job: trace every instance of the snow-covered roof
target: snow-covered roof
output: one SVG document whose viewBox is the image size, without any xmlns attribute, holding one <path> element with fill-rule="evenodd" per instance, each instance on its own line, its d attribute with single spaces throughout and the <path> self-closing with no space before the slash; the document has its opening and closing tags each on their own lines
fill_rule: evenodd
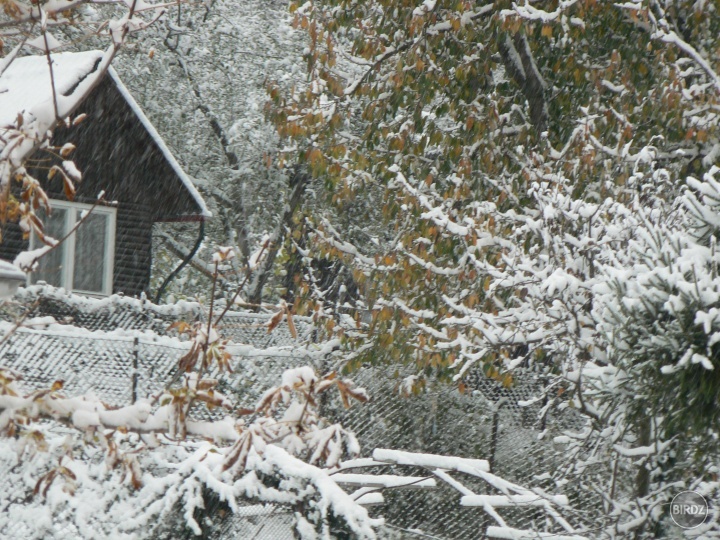
<svg viewBox="0 0 720 540">
<path fill-rule="evenodd" d="M 52 105 L 53 96 L 49 66 L 46 55 L 34 55 L 15 59 L 0 76 L 0 127 L 12 125 L 17 119 L 19 113 L 28 113 L 45 103 Z M 51 55 L 53 66 L 52 74 L 57 95 L 64 95 L 70 93 L 76 85 L 96 70 L 103 55 L 103 51 L 85 51 L 55 53 Z M 212 217 L 205 202 L 188 176 L 177 161 L 155 128 L 150 122 L 121 80 L 115 71 L 111 66 L 109 73 L 117 89 L 144 127 L 174 172 L 196 204 L 203 218 Z"/>
<path fill-rule="evenodd" d="M 51 104 L 53 98 L 50 74 L 47 57 L 42 55 L 24 57 L 15 59 L 0 77 L 0 126 L 8 126 L 15 122 L 19 113 L 28 112 L 33 108 L 46 102 Z M 88 51 L 76 53 L 64 52 L 53 54 L 53 75 L 56 91 L 60 96 L 70 92 L 77 84 L 94 71 L 103 55 L 102 51 Z"/>
</svg>

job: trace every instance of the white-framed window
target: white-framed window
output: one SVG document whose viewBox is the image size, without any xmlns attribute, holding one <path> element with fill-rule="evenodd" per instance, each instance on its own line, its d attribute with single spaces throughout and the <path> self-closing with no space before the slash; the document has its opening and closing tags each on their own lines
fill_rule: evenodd
<svg viewBox="0 0 720 540">
<path fill-rule="evenodd" d="M 96 206 L 74 233 L 58 247 L 47 253 L 38 261 L 38 268 L 30 276 L 30 282 L 44 281 L 51 285 L 86 294 L 107 295 L 112 293 L 116 222 L 116 209 L 111 207 Z M 39 210 L 38 215 L 43 222 L 45 234 L 58 240 L 62 239 L 93 205 L 63 201 L 51 200 L 52 211 L 49 216 Z M 43 245 L 33 234 L 30 241 L 30 249 L 36 249 Z"/>
</svg>

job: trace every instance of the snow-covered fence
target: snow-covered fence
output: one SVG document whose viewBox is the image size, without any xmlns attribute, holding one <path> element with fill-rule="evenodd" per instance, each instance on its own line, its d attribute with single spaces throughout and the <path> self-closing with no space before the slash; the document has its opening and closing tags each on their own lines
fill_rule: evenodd
<svg viewBox="0 0 720 540">
<path fill-rule="evenodd" d="M 62 289 L 49 286 L 35 285 L 20 290 L 16 298 L 17 303 L 0 307 L 0 319 L 12 322 L 21 314 L 29 317 L 51 316 L 59 322 L 89 330 L 146 330 L 161 335 L 166 334 L 171 323 L 178 321 L 194 322 L 207 320 L 205 308 L 197 302 L 181 301 L 174 304 L 158 305 L 146 300 L 115 295 L 105 298 L 95 298 L 69 293 Z M 234 310 L 227 313 L 219 327 L 224 338 L 239 344 L 251 344 L 258 348 L 286 346 L 293 347 L 312 339 L 313 328 L 308 319 L 294 316 L 297 338 L 293 337 L 286 326 L 280 325 L 268 332 L 268 324 L 274 314 Z"/>
<path fill-rule="evenodd" d="M 196 322 L 204 319 L 200 304 L 190 302 L 161 306 L 135 299 L 114 296 L 102 300 L 66 294 L 60 289 L 31 287 L 20 294 L 22 308 L 33 306 L 19 329 L 13 329 L 18 315 L 8 305 L 0 314 L 0 329 L 9 336 L 0 343 L 0 356 L 3 366 L 20 372 L 27 388 L 45 388 L 62 379 L 66 393 L 77 396 L 91 391 L 110 405 L 121 406 L 154 395 L 164 387 L 176 371 L 178 360 L 189 351 L 191 344 L 167 335 L 169 326 L 176 321 Z M 222 389 L 233 394 L 241 406 L 252 407 L 265 389 L 278 379 L 285 369 L 316 362 L 317 349 L 310 341 L 312 328 L 299 317 L 296 323 L 298 335 L 296 340 L 282 324 L 269 333 L 267 324 L 273 315 L 244 312 L 229 312 L 224 320 L 222 334 L 232 342 L 228 350 L 233 355 L 236 374 L 222 382 Z"/>
<path fill-rule="evenodd" d="M 355 432 L 368 458 L 374 447 L 486 459 L 493 473 L 520 484 L 537 486 L 551 493 L 559 493 L 550 473 L 562 464 L 562 454 L 553 442 L 553 435 L 568 426 L 580 427 L 579 419 L 570 412 L 560 417 L 546 410 L 545 402 L 537 399 L 538 384 L 518 379 L 510 389 L 481 375 L 470 381 L 464 394 L 445 384 L 430 385 L 420 396 L 399 397 L 397 367 L 374 366 L 360 369 L 352 378 L 372 396 L 370 404 L 345 410 L 339 405 L 323 404 L 323 414 Z M 135 400 L 157 394 L 172 377 L 191 344 L 166 334 L 173 321 L 204 321 L 202 306 L 189 302 L 163 306 L 117 296 L 99 300 L 68 294 L 56 289 L 31 287 L 20 294 L 21 308 L 33 307 L 22 326 L 0 344 L 1 363 L 23 374 L 27 388 L 47 388 L 60 379 L 68 396 L 91 392 L 111 405 L 127 405 Z M 272 315 L 230 311 L 223 321 L 222 335 L 232 341 L 227 350 L 233 355 L 233 374 L 225 375 L 219 390 L 232 395 L 240 407 L 253 407 L 263 392 L 277 380 L 285 369 L 307 364 L 324 373 L 325 354 L 321 345 L 314 343 L 311 323 L 296 317 L 297 339 L 284 323 L 267 332 Z M 379 513 L 386 517 L 388 534 L 395 530 L 402 537 L 415 538 L 419 529 L 437 538 L 460 540 L 478 538 L 492 523 L 481 509 L 462 506 L 459 493 L 442 481 L 434 490 L 386 490 Z M 276 508 L 269 516 L 262 513 L 223 524 L 221 519 L 213 530 L 219 531 L 257 526 L 259 538 L 283 538 L 280 524 L 291 521 L 286 509 Z M 580 508 L 588 517 L 577 514 L 572 524 L 581 528 L 603 507 L 597 495 L 582 490 L 582 486 L 569 483 L 561 491 L 573 508 Z M 509 522 L 516 528 L 545 530 L 543 513 L 529 505 L 503 509 Z M 13 328 L 18 315 L 7 305 L 0 326 L 4 334 Z M 483 494 L 482 485 L 466 484 L 475 494 Z M 378 474 L 393 472 L 379 469 Z"/>
<path fill-rule="evenodd" d="M 111 332 L 101 331 L 89 331 L 73 326 L 54 324 L 38 326 L 36 322 L 33 328 L 20 328 L 0 346 L 0 357 L 4 366 L 20 373 L 27 389 L 47 389 L 57 380 L 63 381 L 65 392 L 69 395 L 84 395 L 90 391 L 110 405 L 117 406 L 127 405 L 140 398 L 150 397 L 161 391 L 176 371 L 178 360 L 189 351 L 190 344 L 148 332 L 119 330 Z M 222 382 L 222 388 L 235 396 L 242 406 L 253 407 L 263 392 L 273 380 L 277 380 L 286 368 L 312 363 L 310 358 L 286 349 L 278 348 L 263 350 L 247 345 L 228 347 L 236 360 L 237 374 Z M 10 323 L 0 323 L 2 331 L 9 331 Z"/>
<path fill-rule="evenodd" d="M 370 404 L 345 410 L 338 407 L 324 412 L 355 433 L 368 457 L 374 448 L 386 448 L 488 460 L 491 472 L 510 481 L 544 490 L 549 494 L 566 496 L 569 502 L 563 514 L 574 528 L 589 529 L 594 526 L 593 520 L 604 512 L 600 496 L 583 488 L 582 476 L 560 487 L 554 484 L 554 475 L 565 463 L 562 447 L 552 440 L 565 429 L 582 427 L 583 420 L 572 409 L 560 414 L 547 408 L 545 400 L 537 400 L 540 386 L 530 378 L 518 378 L 509 389 L 481 374 L 469 379 L 464 393 L 445 383 L 429 383 L 424 393 L 403 397 L 398 396 L 398 387 L 403 376 L 396 366 L 370 366 L 353 373 L 353 380 L 373 397 Z M 481 509 L 463 504 L 461 494 L 448 483 L 440 483 L 436 490 L 426 492 L 412 491 L 386 491 L 382 513 L 390 529 L 402 532 L 402 538 L 431 538 L 447 540 L 472 540 L 483 537 L 484 531 L 495 524 Z M 503 515 L 513 529 L 547 530 L 546 515 L 538 508 L 525 504 L 503 508 Z M 482 483 L 471 478 L 465 484 L 474 494 L 488 493 Z M 411 474 L 424 474 L 419 470 L 411 470 Z M 391 472 L 380 468 L 378 472 Z"/>
</svg>

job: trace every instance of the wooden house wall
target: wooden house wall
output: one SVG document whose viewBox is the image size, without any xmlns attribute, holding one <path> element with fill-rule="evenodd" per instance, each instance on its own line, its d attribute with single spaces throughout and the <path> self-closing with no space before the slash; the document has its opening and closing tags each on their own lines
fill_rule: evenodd
<svg viewBox="0 0 720 540">
<path fill-rule="evenodd" d="M 149 293 L 152 257 L 152 222 L 149 208 L 145 205 L 130 204 L 119 201 L 116 222 L 116 230 L 113 279 L 113 293 L 122 293 L 131 296 L 138 296 L 143 292 Z M 28 241 L 22 239 L 20 228 L 15 224 L 8 223 L 3 229 L 3 237 L 0 246 L 0 258 L 11 261 L 22 251 L 28 249 Z M 49 195 L 53 198 L 65 200 L 64 195 L 50 190 Z M 77 197 L 76 202 L 93 203 L 89 198 Z"/>
<path fill-rule="evenodd" d="M 152 224 L 160 216 L 172 214 L 174 205 L 187 204 L 188 194 L 144 127 L 115 87 L 108 76 L 86 102 L 82 110 L 89 116 L 83 123 L 70 129 L 61 127 L 56 130 L 53 143 L 56 147 L 71 141 L 77 148 L 72 157 L 83 174 L 83 180 L 78 184 L 75 201 L 93 204 L 101 190 L 105 192 L 107 201 L 117 201 L 117 211 L 113 292 L 136 296 L 149 290 L 152 256 Z M 0 258 L 12 261 L 21 250 L 27 249 L 27 241 L 23 241 L 18 225 L 6 224 L 3 228 L 3 240 L 0 246 Z M 65 200 L 59 175 L 49 181 L 45 179 L 49 163 L 48 158 L 38 153 L 34 158 L 43 168 L 29 168 L 51 197 Z"/>
</svg>

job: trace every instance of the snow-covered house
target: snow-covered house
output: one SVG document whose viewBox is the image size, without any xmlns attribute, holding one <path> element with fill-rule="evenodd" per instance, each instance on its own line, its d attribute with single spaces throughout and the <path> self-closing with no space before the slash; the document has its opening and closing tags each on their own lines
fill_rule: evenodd
<svg viewBox="0 0 720 540">
<path fill-rule="evenodd" d="M 40 260 L 39 267 L 30 278 L 31 282 L 41 281 L 85 294 L 104 295 L 119 293 L 135 296 L 149 290 L 152 255 L 152 227 L 155 222 L 206 220 L 210 215 L 200 194 L 121 81 L 113 68 L 85 101 L 78 112 L 87 114 L 85 121 L 75 126 L 60 125 L 54 133 L 53 146 L 71 142 L 77 147 L 72 158 L 82 174 L 74 201 L 69 202 L 63 193 L 63 183 L 58 174 L 44 185 L 52 200 L 53 214 L 44 218 L 46 231 L 53 238 L 62 238 L 103 191 L 106 200 L 116 202 L 115 206 L 97 206 L 87 220 L 59 249 L 55 249 Z M 20 112 L 32 113 L 33 108 L 53 100 L 50 72 L 46 55 L 19 57 L 0 76 L 0 128 L 12 125 Z M 98 68 L 102 54 L 99 50 L 79 53 L 64 52 L 52 55 L 55 90 L 58 95 L 66 95 Z M 0 258 L 12 260 L 22 251 L 37 246 L 38 239 L 23 240 L 19 226 L 6 223 L 2 232 Z M 39 180 L 45 180 L 53 156 L 41 151 L 36 153 L 29 168 Z"/>
</svg>

